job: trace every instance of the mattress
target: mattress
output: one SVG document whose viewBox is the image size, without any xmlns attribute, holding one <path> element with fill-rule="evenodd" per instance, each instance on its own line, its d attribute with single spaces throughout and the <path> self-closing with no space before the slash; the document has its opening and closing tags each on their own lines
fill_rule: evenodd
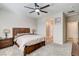
<svg viewBox="0 0 79 59">
<path fill-rule="evenodd" d="M 20 36 L 14 39 L 14 42 L 15 40 L 18 45 L 19 45 L 19 49 L 23 51 L 25 46 L 28 46 L 33 45 L 42 41 L 44 41 L 44 36 L 38 35 L 24 35 Z"/>
</svg>

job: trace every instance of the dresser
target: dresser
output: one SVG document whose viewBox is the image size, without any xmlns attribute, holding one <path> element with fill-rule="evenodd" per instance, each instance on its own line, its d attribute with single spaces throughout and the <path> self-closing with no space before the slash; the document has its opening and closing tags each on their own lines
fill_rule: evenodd
<svg viewBox="0 0 79 59">
<path fill-rule="evenodd" d="M 0 40 L 0 49 L 8 47 L 13 45 L 13 38 L 6 38 L 2 40 Z"/>
</svg>

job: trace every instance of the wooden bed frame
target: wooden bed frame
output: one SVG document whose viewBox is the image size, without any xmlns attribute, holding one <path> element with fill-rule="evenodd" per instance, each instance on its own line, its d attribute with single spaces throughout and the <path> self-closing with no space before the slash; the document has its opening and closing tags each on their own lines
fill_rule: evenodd
<svg viewBox="0 0 79 59">
<path fill-rule="evenodd" d="M 45 41 L 41 41 L 43 42 L 40 42 L 36 44 L 29 46 L 25 46 L 24 51 L 24 57 L 26 54 L 30 54 L 32 52 L 45 45 Z M 13 39 L 17 33 L 30 33 L 30 28 L 13 28 Z M 19 47 L 19 46 L 15 41 L 14 43 Z"/>
</svg>

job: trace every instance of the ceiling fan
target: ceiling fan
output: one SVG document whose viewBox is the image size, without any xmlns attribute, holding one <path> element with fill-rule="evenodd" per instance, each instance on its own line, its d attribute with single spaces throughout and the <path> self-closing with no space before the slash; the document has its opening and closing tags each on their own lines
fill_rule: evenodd
<svg viewBox="0 0 79 59">
<path fill-rule="evenodd" d="M 47 13 L 49 12 L 41 10 L 50 6 L 49 4 L 45 6 L 41 7 L 36 3 L 34 3 L 35 7 L 34 8 L 25 6 L 23 7 L 28 8 L 34 10 L 28 13 L 31 13 L 36 12 L 39 16 L 40 14 L 40 12 Z"/>
</svg>

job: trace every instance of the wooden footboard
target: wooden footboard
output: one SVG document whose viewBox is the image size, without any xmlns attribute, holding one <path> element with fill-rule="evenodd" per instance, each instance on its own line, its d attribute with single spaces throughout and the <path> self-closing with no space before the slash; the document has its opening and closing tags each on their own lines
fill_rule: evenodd
<svg viewBox="0 0 79 59">
<path fill-rule="evenodd" d="M 24 57 L 26 54 L 30 54 L 32 52 L 45 45 L 45 41 L 42 41 L 42 42 L 29 46 L 25 46 L 24 51 Z"/>
</svg>

